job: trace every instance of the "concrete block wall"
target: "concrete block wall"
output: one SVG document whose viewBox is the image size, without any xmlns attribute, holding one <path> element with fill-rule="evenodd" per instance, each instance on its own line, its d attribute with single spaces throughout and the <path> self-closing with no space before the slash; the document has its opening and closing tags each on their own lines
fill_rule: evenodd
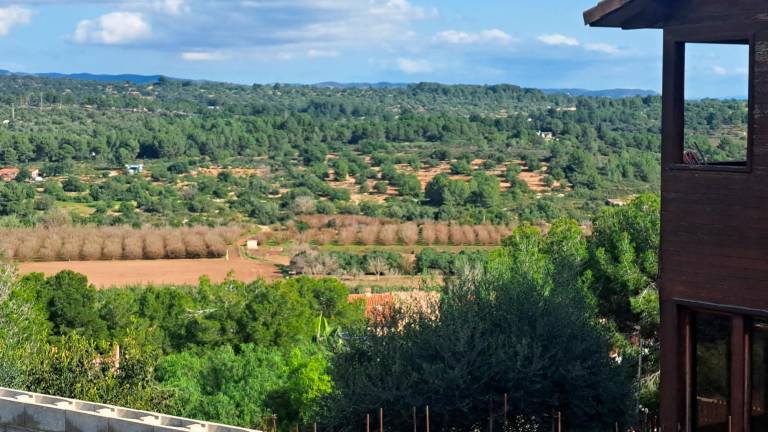
<svg viewBox="0 0 768 432">
<path fill-rule="evenodd" d="M 154 413 L 88 402 L 8 389 L 0 388 L 0 432 L 259 432 L 251 430 Z"/>
</svg>

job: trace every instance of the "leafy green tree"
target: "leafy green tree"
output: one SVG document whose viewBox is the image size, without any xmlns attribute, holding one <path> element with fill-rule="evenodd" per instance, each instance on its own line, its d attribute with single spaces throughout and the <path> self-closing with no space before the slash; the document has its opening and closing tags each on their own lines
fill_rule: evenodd
<svg viewBox="0 0 768 432">
<path fill-rule="evenodd" d="M 590 256 L 590 265 L 595 279 L 594 288 L 595 297 L 599 300 L 600 313 L 614 320 L 621 326 L 626 326 L 635 321 L 636 316 L 632 313 L 630 299 L 638 295 L 655 281 L 658 271 L 658 257 L 660 226 L 659 212 L 660 208 L 660 197 L 653 195 L 642 195 L 623 207 L 612 207 L 604 209 L 593 221 L 593 233 L 589 240 Z"/>
<path fill-rule="evenodd" d="M 449 287 L 433 314 L 407 315 L 395 314 L 392 318 L 350 338 L 348 349 L 334 357 L 331 371 L 337 389 L 328 399 L 327 426 L 339 430 L 351 430 L 365 415 L 380 408 L 389 413 L 389 423 L 394 430 L 410 428 L 411 408 L 429 405 L 432 418 L 445 428 L 467 429 L 486 422 L 489 400 L 501 401 L 501 395 L 507 392 L 509 407 L 512 413 L 540 419 L 553 410 L 562 412 L 570 431 L 589 431 L 612 428 L 615 422 L 624 423 L 631 408 L 631 380 L 627 368 L 613 361 L 605 354 L 613 347 L 610 335 L 591 314 L 589 306 L 580 297 L 553 295 L 533 277 L 527 283 L 509 278 L 499 279 L 492 277 L 463 278 Z M 520 232 L 518 241 L 533 248 L 542 243 L 527 232 Z"/>
<path fill-rule="evenodd" d="M 498 206 L 500 202 L 500 184 L 497 177 L 480 172 L 474 174 L 469 186 L 471 191 L 469 199 L 474 204 L 482 208 L 492 208 Z"/>
<path fill-rule="evenodd" d="M 53 333 L 57 335 L 65 335 L 73 332 L 98 341 L 106 335 L 106 325 L 99 317 L 96 305 L 96 290 L 93 286 L 88 284 L 87 278 L 83 275 L 66 270 L 46 279 L 44 284 L 40 286 L 37 295 L 38 301 L 46 307 L 49 319 L 53 324 Z"/>
<path fill-rule="evenodd" d="M 327 364 L 324 353 L 317 348 L 305 345 L 285 352 L 248 344 L 238 347 L 237 352 L 227 345 L 201 355 L 189 351 L 163 358 L 158 367 L 158 375 L 161 383 L 176 391 L 176 413 L 182 416 L 208 419 L 219 422 L 253 428 L 263 428 L 267 419 L 273 414 L 277 415 L 280 422 L 287 430 L 290 425 L 310 422 L 318 412 L 320 398 L 331 392 L 330 378 L 326 372 Z"/>
</svg>

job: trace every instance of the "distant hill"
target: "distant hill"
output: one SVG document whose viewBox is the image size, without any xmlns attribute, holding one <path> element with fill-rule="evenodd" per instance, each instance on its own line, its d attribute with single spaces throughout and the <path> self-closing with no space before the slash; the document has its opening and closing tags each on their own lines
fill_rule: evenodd
<svg viewBox="0 0 768 432">
<path fill-rule="evenodd" d="M 652 90 L 634 89 L 615 89 L 597 90 L 575 89 L 540 89 L 546 94 L 564 94 L 572 96 L 600 97 L 617 98 L 640 96 L 656 96 L 660 94 Z M 350 83 L 328 82 L 320 82 L 312 86 L 323 88 L 346 89 L 361 88 L 384 89 L 392 89 L 405 88 L 413 84 L 384 82 L 372 83 Z"/>
<path fill-rule="evenodd" d="M 88 81 L 105 82 L 131 82 L 137 84 L 147 84 L 159 82 L 161 75 L 116 74 L 114 75 L 106 74 L 101 74 L 79 73 L 73 74 L 53 73 L 23 73 L 13 72 L 6 70 L 0 70 L 0 76 L 18 75 L 25 76 L 33 76 L 46 78 L 63 79 L 72 79 Z"/>
<path fill-rule="evenodd" d="M 0 76 L 16 75 L 40 77 L 58 79 L 71 79 L 89 81 L 113 83 L 122 82 L 129 82 L 137 84 L 149 84 L 158 82 L 162 75 L 114 74 L 100 74 L 82 73 L 68 74 L 52 72 L 48 73 L 21 73 L 4 70 L 0 70 Z M 634 89 L 614 89 L 598 90 L 574 89 L 539 89 L 546 94 L 562 94 L 575 96 L 620 98 L 638 96 L 655 96 L 660 94 L 652 90 Z M 414 84 L 404 83 L 381 82 L 371 83 L 360 82 L 354 83 L 346 83 L 329 81 L 312 84 L 313 87 L 332 89 L 402 89 Z"/>
<path fill-rule="evenodd" d="M 138 84 L 147 84 L 159 82 L 161 75 L 147 75 L 125 74 L 110 75 L 108 74 L 98 74 L 82 73 L 72 74 L 50 73 L 38 73 L 33 75 L 41 77 L 52 78 L 60 78 L 92 81 L 105 82 L 130 82 Z"/>
<path fill-rule="evenodd" d="M 540 90 L 546 94 L 563 94 L 571 96 L 599 97 L 618 98 L 641 96 L 659 96 L 658 92 L 652 90 L 634 89 L 614 89 L 598 90 L 576 89 L 542 89 Z"/>
<path fill-rule="evenodd" d="M 315 87 L 325 88 L 346 89 L 364 88 L 383 89 L 388 89 L 405 88 L 411 84 L 403 83 L 392 83 L 388 82 L 368 83 L 350 83 L 328 82 L 322 82 L 312 85 Z"/>
</svg>

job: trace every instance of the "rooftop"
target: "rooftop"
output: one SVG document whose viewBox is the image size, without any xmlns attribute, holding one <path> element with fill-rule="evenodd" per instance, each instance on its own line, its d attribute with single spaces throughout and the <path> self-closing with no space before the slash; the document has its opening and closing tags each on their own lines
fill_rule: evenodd
<svg viewBox="0 0 768 432">
<path fill-rule="evenodd" d="M 667 17 L 674 0 L 602 0 L 594 7 L 584 12 L 584 18 L 585 24 L 595 27 L 618 27 L 627 29 L 650 28 L 661 28 L 664 21 Z"/>
</svg>

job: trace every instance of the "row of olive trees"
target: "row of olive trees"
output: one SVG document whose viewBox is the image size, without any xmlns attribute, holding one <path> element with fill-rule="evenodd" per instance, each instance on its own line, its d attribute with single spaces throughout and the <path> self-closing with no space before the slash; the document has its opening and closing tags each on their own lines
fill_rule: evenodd
<svg viewBox="0 0 768 432">
<path fill-rule="evenodd" d="M 10 229 L 2 231 L 0 238 L 0 249 L 6 258 L 21 261 L 72 261 L 166 259 L 195 258 L 218 258 L 226 255 L 227 247 L 237 241 L 242 232 L 239 227 L 153 228 L 134 229 L 125 227 L 65 227 L 56 229 L 36 228 Z"/>
</svg>

